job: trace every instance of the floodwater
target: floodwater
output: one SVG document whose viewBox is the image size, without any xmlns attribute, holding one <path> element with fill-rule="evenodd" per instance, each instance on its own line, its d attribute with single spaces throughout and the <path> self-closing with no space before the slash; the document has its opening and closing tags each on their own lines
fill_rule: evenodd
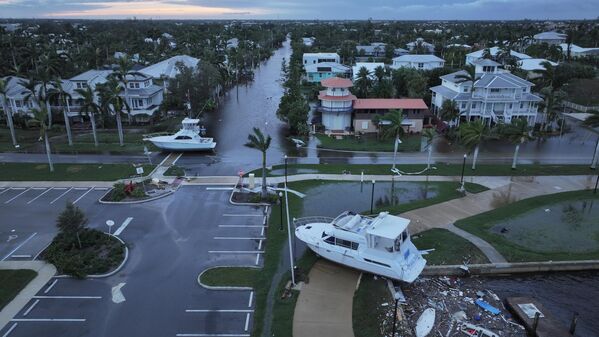
<svg viewBox="0 0 599 337">
<path fill-rule="evenodd" d="M 580 253 L 599 251 L 599 226 L 597 226 L 599 217 L 599 205 L 593 205 L 598 201 L 590 199 L 591 200 L 570 201 L 562 202 L 533 210 L 494 225 L 490 230 L 497 234 L 505 236 L 510 241 L 524 247 L 529 247 L 534 250 L 543 252 L 568 251 Z"/>
<path fill-rule="evenodd" d="M 579 318 L 575 336 L 582 337 L 599 337 L 599 331 L 599 287 L 599 272 L 578 272 L 576 273 L 559 273 L 493 278 L 482 278 L 484 287 L 495 292 L 502 298 L 514 296 L 524 296 L 533 297 L 540 301 L 546 309 L 550 311 L 556 319 L 560 321 L 564 327 L 568 328 L 574 312 L 579 312 Z"/>
<path fill-rule="evenodd" d="M 438 183 L 410 182 L 376 182 L 373 189 L 373 185 L 371 181 L 359 182 L 333 182 L 327 181 L 308 189 L 304 192 L 306 196 L 303 201 L 303 207 L 302 216 L 320 216 L 335 217 L 344 211 L 365 212 L 369 212 L 372 199 L 374 209 L 385 206 L 402 204 L 435 197 L 438 195 Z"/>
</svg>

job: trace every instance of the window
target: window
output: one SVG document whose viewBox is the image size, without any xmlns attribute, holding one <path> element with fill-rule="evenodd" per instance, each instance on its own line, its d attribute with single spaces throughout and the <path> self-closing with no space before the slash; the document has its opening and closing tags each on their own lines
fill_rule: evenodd
<svg viewBox="0 0 599 337">
<path fill-rule="evenodd" d="M 501 91 L 500 89 L 491 89 L 491 91 L 490 89 L 491 93 L 497 93 Z"/>
<path fill-rule="evenodd" d="M 136 82 L 135 84 L 135 88 L 140 88 L 140 83 Z"/>
<path fill-rule="evenodd" d="M 424 63 L 418 63 L 418 67 L 419 69 L 423 69 L 424 67 Z"/>
<path fill-rule="evenodd" d="M 461 103 L 461 108 L 464 109 L 466 108 L 466 103 L 464 102 Z"/>
<path fill-rule="evenodd" d="M 183 136 L 178 136 L 174 139 L 179 140 L 184 140 L 193 139 L 189 136 L 181 135 Z"/>
<path fill-rule="evenodd" d="M 15 105 L 17 108 L 21 108 L 22 104 L 21 105 L 21 101 L 16 101 L 15 99 Z"/>
<path fill-rule="evenodd" d="M 367 130 L 369 125 L 369 122 L 368 121 L 365 121 L 361 122 L 361 127 L 363 130 Z"/>
<path fill-rule="evenodd" d="M 464 87 L 463 90 L 464 93 L 467 93 L 468 92 L 468 88 L 466 87 Z"/>
<path fill-rule="evenodd" d="M 476 109 L 476 103 L 473 102 L 471 105 L 472 107 L 472 109 Z"/>
<path fill-rule="evenodd" d="M 134 83 L 129 83 L 129 87 L 131 88 L 134 88 Z"/>
<path fill-rule="evenodd" d="M 150 81 L 148 80 L 147 79 L 144 83 L 145 88 L 146 87 L 149 87 L 150 85 Z"/>
<path fill-rule="evenodd" d="M 351 248 L 351 246 L 352 242 L 347 240 L 339 239 L 337 237 L 336 241 L 336 245 L 339 246 L 347 248 Z"/>
<path fill-rule="evenodd" d="M 513 105 L 514 104 L 510 103 L 508 108 L 511 109 L 512 109 Z"/>
<path fill-rule="evenodd" d="M 335 245 L 335 237 L 331 236 L 327 237 L 324 241 L 327 243 L 332 244 L 330 245 Z"/>
<path fill-rule="evenodd" d="M 520 109 L 523 109 L 524 107 L 524 103 L 522 102 L 520 102 Z"/>
</svg>

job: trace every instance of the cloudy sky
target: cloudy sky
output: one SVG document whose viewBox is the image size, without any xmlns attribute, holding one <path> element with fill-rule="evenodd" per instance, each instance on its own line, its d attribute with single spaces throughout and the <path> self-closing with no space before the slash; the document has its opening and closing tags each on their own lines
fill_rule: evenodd
<svg viewBox="0 0 599 337">
<path fill-rule="evenodd" d="M 595 19 L 599 14 L 599 0 L 368 0 L 330 0 L 326 1 L 318 0 L 0 0 L 0 17 L 11 18 L 143 18 L 166 19 L 176 18 L 183 19 L 228 19 L 237 18 L 260 19 L 406 19 L 416 20 L 453 19 L 470 20 L 475 19 Z"/>
</svg>

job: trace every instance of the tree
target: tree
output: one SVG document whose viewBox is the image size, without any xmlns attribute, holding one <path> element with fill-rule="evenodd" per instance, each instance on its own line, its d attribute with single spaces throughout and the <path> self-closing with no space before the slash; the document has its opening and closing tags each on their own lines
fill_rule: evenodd
<svg viewBox="0 0 599 337">
<path fill-rule="evenodd" d="M 355 82 L 357 90 L 357 95 L 361 98 L 368 98 L 372 84 L 372 81 L 370 77 L 370 73 L 366 67 L 361 67 L 358 72 Z"/>
<path fill-rule="evenodd" d="M 427 80 L 425 76 L 418 71 L 413 71 L 408 75 L 407 80 L 407 91 L 408 97 L 417 98 L 424 97 L 427 91 Z"/>
<path fill-rule="evenodd" d="M 68 237 L 74 236 L 76 238 L 79 248 L 82 249 L 82 246 L 79 234 L 85 227 L 86 222 L 87 224 L 87 219 L 82 211 L 72 203 L 68 202 L 65 209 L 59 216 L 56 223 L 58 229 Z"/>
<path fill-rule="evenodd" d="M 102 91 L 104 91 L 105 99 L 106 100 L 102 103 L 106 105 L 106 109 L 112 111 L 116 118 L 119 141 L 120 146 L 124 146 L 123 132 L 122 125 L 121 115 L 124 108 L 129 114 L 130 110 L 129 106 L 126 102 L 121 95 L 121 85 L 113 76 L 103 85 L 98 87 Z"/>
<path fill-rule="evenodd" d="M 470 120 L 470 117 L 472 105 L 472 100 L 475 88 L 475 84 L 480 78 L 480 76 L 477 76 L 475 67 L 471 65 L 467 65 L 464 72 L 461 72 L 455 76 L 456 83 L 460 84 L 465 83 L 470 83 L 470 93 L 471 97 L 468 102 L 468 108 L 467 119 Z"/>
<path fill-rule="evenodd" d="M 44 104 L 42 104 L 37 108 L 30 109 L 34 116 L 33 119 L 39 123 L 40 133 L 40 140 L 44 138 L 46 152 L 49 165 L 50 172 L 54 172 L 54 167 L 52 162 L 50 145 L 47 132 L 48 128 L 47 120 L 48 116 L 47 108 Z"/>
<path fill-rule="evenodd" d="M 261 196 L 263 200 L 267 197 L 266 174 L 266 153 L 271 143 L 272 139 L 270 135 L 265 136 L 259 128 L 254 127 L 253 130 L 254 133 L 248 135 L 248 141 L 244 146 L 258 150 L 262 153 L 262 185 Z"/>
<path fill-rule="evenodd" d="M 478 120 L 466 123 L 460 125 L 459 130 L 459 134 L 460 140 L 464 146 L 468 148 L 470 154 L 473 150 L 473 155 L 472 170 L 476 170 L 476 163 L 481 143 L 486 140 L 492 138 L 493 130 L 488 129 L 482 119 L 478 119 Z"/>
<path fill-rule="evenodd" d="M 7 120 L 7 124 L 10 130 L 12 142 L 15 147 L 18 145 L 15 132 L 11 109 L 8 108 L 7 101 L 8 83 L 11 78 L 9 77 L 5 79 L 0 78 L 0 102 L 3 110 L 6 115 Z"/>
<path fill-rule="evenodd" d="M 422 132 L 422 136 L 426 139 L 427 144 L 426 146 L 428 154 L 427 157 L 427 169 L 430 169 L 431 161 L 433 146 L 433 142 L 436 137 L 436 131 L 432 128 L 427 128 Z"/>
<path fill-rule="evenodd" d="M 128 106 L 129 105 L 128 92 L 128 80 L 127 76 L 128 76 L 132 69 L 132 64 L 130 60 L 125 56 L 118 59 L 118 69 L 116 73 L 116 76 L 121 83 L 123 84 L 124 88 L 124 100 Z M 130 126 L 132 123 L 132 117 L 128 109 L 128 122 Z"/>
<path fill-rule="evenodd" d="M 555 68 L 552 64 L 547 61 L 543 61 L 545 62 L 540 62 L 544 69 L 534 70 L 533 72 L 541 75 L 543 87 L 548 87 L 555 88 L 556 73 L 556 69 Z"/>
<path fill-rule="evenodd" d="M 99 112 L 100 108 L 98 104 L 96 104 L 93 90 L 89 86 L 85 89 L 76 89 L 75 91 L 82 97 L 81 112 L 82 114 L 86 114 L 89 118 L 91 123 L 94 142 L 95 147 L 99 146 L 98 145 L 97 131 L 96 128 L 95 114 Z"/>
<path fill-rule="evenodd" d="M 394 148 L 394 154 L 393 165 L 392 169 L 395 169 L 396 163 L 396 159 L 398 147 L 405 132 L 403 125 L 403 118 L 404 120 L 403 110 L 399 109 L 400 110 L 391 110 L 380 118 L 380 120 L 386 121 L 382 134 L 383 139 L 389 138 L 393 136 L 395 137 Z M 378 123 L 380 128 L 381 124 L 382 123 Z"/>
<path fill-rule="evenodd" d="M 551 87 L 545 87 L 540 91 L 543 96 L 544 100 L 543 101 L 546 119 L 544 130 L 548 131 L 549 126 L 557 119 L 559 108 L 563 99 L 566 97 L 566 93 L 561 90 L 555 90 Z"/>
<path fill-rule="evenodd" d="M 440 112 L 440 118 L 444 121 L 448 122 L 451 128 L 459 123 L 460 112 L 455 101 L 448 99 L 443 101 Z"/>
<path fill-rule="evenodd" d="M 70 122 L 68 114 L 70 111 L 70 107 L 68 101 L 72 96 L 66 91 L 64 89 L 62 85 L 62 81 L 60 79 L 56 79 L 53 84 L 54 88 L 50 89 L 49 96 L 57 101 L 62 108 L 65 127 L 67 133 L 67 137 L 69 146 L 73 145 L 72 135 L 71 131 Z"/>
<path fill-rule="evenodd" d="M 528 123 L 526 119 L 516 119 L 511 121 L 511 123 L 505 126 L 503 131 L 504 135 L 508 140 L 514 144 L 516 144 L 513 159 L 512 165 L 512 169 L 516 169 L 518 157 L 520 146 L 526 142 L 535 139 L 532 135 L 532 130 Z"/>
</svg>

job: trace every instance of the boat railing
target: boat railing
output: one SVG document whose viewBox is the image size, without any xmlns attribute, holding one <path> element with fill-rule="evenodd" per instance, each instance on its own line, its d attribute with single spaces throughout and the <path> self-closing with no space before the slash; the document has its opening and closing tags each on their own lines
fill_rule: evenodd
<svg viewBox="0 0 599 337">
<path fill-rule="evenodd" d="M 306 225 L 310 223 L 330 223 L 335 219 L 331 217 L 317 216 L 311 216 L 309 217 L 305 217 L 294 219 L 293 222 L 295 228 Z"/>
<path fill-rule="evenodd" d="M 154 132 L 156 133 L 143 134 L 142 137 L 143 139 L 148 138 L 162 136 L 168 136 L 173 134 L 174 133 L 164 132 Z"/>
</svg>

